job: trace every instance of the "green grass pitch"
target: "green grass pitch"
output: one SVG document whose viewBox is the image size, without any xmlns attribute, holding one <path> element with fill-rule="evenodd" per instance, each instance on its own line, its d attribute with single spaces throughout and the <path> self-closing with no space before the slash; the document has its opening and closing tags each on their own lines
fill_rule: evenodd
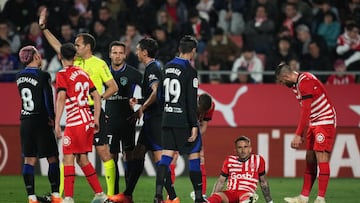
<svg viewBox="0 0 360 203">
<path fill-rule="evenodd" d="M 360 179 L 352 179 L 330 179 L 327 194 L 327 203 L 354 203 L 359 202 L 360 194 Z M 23 182 L 22 176 L 0 176 L 0 203 L 26 203 L 27 199 L 25 189 Z M 289 196 L 295 196 L 300 192 L 302 184 L 302 179 L 298 178 L 268 178 L 274 203 L 284 202 L 282 197 Z M 133 199 L 135 203 L 152 203 L 155 187 L 155 178 L 153 177 L 141 176 L 135 190 Z M 84 177 L 77 176 L 75 182 L 75 189 L 74 198 L 76 203 L 90 203 L 93 196 L 92 192 Z M 175 188 L 182 203 L 191 203 L 190 194 L 192 187 L 188 177 L 183 176 L 177 178 L 175 182 Z M 41 195 L 47 193 L 50 189 L 47 178 L 43 176 L 36 176 L 35 181 L 37 194 Z M 207 183 L 208 187 L 208 194 L 210 194 L 213 185 L 217 178 L 218 177 L 208 177 Z M 315 183 L 311 195 L 309 202 L 313 202 L 316 196 L 317 190 L 317 183 Z M 265 203 L 260 188 L 258 187 L 259 198 L 258 203 Z M 99 177 L 103 188 L 106 188 L 104 177 Z M 121 191 L 124 187 L 123 181 L 120 183 Z"/>
</svg>

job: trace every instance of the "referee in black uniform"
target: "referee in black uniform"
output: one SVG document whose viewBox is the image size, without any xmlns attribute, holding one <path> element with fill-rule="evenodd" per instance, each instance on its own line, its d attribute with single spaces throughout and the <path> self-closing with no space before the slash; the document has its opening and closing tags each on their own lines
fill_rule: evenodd
<svg viewBox="0 0 360 203">
<path fill-rule="evenodd" d="M 171 178 L 169 166 L 173 158 L 174 153 L 178 151 L 182 154 L 189 154 L 189 174 L 195 193 L 195 203 L 206 202 L 202 196 L 202 182 L 200 164 L 201 136 L 199 136 L 197 113 L 197 96 L 198 84 L 197 71 L 191 66 L 190 61 L 196 53 L 197 41 L 193 36 L 186 35 L 180 40 L 179 47 L 180 55 L 166 64 L 163 71 L 164 75 L 163 83 L 164 99 L 165 101 L 164 106 L 162 128 L 162 138 L 163 150 L 161 159 L 157 169 L 156 184 L 156 190 L 154 203 L 162 202 L 162 189 L 165 184 L 170 200 L 177 199 L 175 190 L 169 190 L 169 184 L 167 183 Z"/>
</svg>

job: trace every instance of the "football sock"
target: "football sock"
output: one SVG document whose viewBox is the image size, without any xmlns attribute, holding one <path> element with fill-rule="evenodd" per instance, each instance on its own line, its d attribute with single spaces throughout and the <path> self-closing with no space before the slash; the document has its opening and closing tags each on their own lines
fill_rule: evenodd
<svg viewBox="0 0 360 203">
<path fill-rule="evenodd" d="M 202 199 L 203 199 L 202 194 L 202 180 L 201 171 L 189 171 L 190 180 L 191 180 L 193 187 L 193 188 L 195 192 L 195 200 Z"/>
<path fill-rule="evenodd" d="M 165 179 L 169 171 L 169 167 L 168 166 L 163 164 L 159 164 L 157 168 L 156 175 L 156 196 L 154 197 L 161 198 L 162 200 L 163 187 L 165 183 Z"/>
<path fill-rule="evenodd" d="M 213 203 L 221 203 L 222 201 L 221 196 L 217 195 L 218 194 L 215 194 L 211 195 L 211 196 L 207 198 L 208 202 Z"/>
<path fill-rule="evenodd" d="M 74 191 L 75 172 L 75 167 L 72 165 L 68 165 L 70 166 L 64 166 L 64 193 L 65 197 L 73 197 Z"/>
<path fill-rule="evenodd" d="M 99 193 L 103 192 L 95 170 L 92 165 L 91 163 L 90 163 L 85 166 L 81 168 L 84 174 L 85 175 L 88 182 L 92 189 L 93 189 L 94 193 Z M 67 196 L 66 194 L 65 196 Z"/>
<path fill-rule="evenodd" d="M 176 164 L 170 164 L 169 168 L 170 166 L 171 177 L 172 183 L 175 183 L 176 176 L 175 172 Z"/>
<path fill-rule="evenodd" d="M 60 181 L 59 190 L 60 196 L 62 196 L 64 189 L 64 165 L 62 162 L 60 165 Z"/>
<path fill-rule="evenodd" d="M 330 173 L 330 169 L 329 164 L 328 162 L 323 162 L 319 163 L 319 169 L 318 186 L 318 196 L 321 197 L 325 197 L 325 195 L 327 188 L 329 180 Z"/>
<path fill-rule="evenodd" d="M 200 166 L 202 177 L 202 194 L 206 194 L 207 182 L 206 176 L 206 172 L 205 165 L 204 164 L 200 164 Z"/>
<path fill-rule="evenodd" d="M 34 166 L 33 166 L 29 164 L 24 164 L 23 166 L 23 170 L 22 172 L 25 185 L 25 186 L 28 196 L 33 195 L 35 194 L 34 179 Z"/>
<path fill-rule="evenodd" d="M 125 195 L 132 196 L 134 189 L 138 181 L 138 180 L 142 173 L 144 168 L 144 161 L 143 159 L 139 160 L 140 159 L 137 159 L 133 160 L 128 160 L 127 163 L 128 173 L 129 175 L 125 191 L 124 192 Z"/>
<path fill-rule="evenodd" d="M 171 177 L 172 175 L 170 170 L 168 170 L 165 180 L 165 184 L 164 185 L 167 192 L 169 196 L 169 199 L 172 200 L 176 198 L 177 197 L 174 187 Z"/>
<path fill-rule="evenodd" d="M 104 164 L 105 174 L 106 181 L 107 187 L 107 195 L 114 195 L 114 188 L 116 176 L 115 173 L 115 163 L 113 159 L 111 159 L 103 163 Z"/>
<path fill-rule="evenodd" d="M 114 190 L 114 194 L 118 194 L 119 192 L 119 186 L 120 178 L 118 164 L 115 164 L 115 177 Z M 127 178 L 127 170 L 125 165 L 125 182 Z"/>
<path fill-rule="evenodd" d="M 303 179 L 303 187 L 301 193 L 301 195 L 308 197 L 312 188 L 313 185 L 316 179 L 317 173 L 317 167 L 316 163 L 307 163 L 306 166 Z"/>
<path fill-rule="evenodd" d="M 54 192 L 59 192 L 60 178 L 60 172 L 59 165 L 56 161 L 55 163 L 50 163 L 49 166 L 48 173 L 48 177 L 51 187 L 51 191 Z"/>
</svg>

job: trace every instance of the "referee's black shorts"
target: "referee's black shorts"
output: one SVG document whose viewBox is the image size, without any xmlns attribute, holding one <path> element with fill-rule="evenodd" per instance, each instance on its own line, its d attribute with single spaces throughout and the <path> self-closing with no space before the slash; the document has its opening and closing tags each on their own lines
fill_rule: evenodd
<svg viewBox="0 0 360 203">
<path fill-rule="evenodd" d="M 104 110 L 101 108 L 100 116 L 99 120 L 100 128 L 98 133 L 94 134 L 94 138 L 93 145 L 96 146 L 101 146 L 107 144 L 109 144 L 109 138 L 107 137 L 106 128 L 106 118 Z M 90 106 L 91 111 L 94 115 L 94 106 Z"/>
</svg>

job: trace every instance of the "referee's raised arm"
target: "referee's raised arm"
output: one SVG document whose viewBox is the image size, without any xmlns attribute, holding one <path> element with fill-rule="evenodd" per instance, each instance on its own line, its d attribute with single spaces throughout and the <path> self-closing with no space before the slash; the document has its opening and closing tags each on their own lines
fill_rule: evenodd
<svg viewBox="0 0 360 203">
<path fill-rule="evenodd" d="M 60 49 L 61 45 L 60 41 L 51 33 L 49 29 L 48 30 L 46 26 L 47 16 L 47 8 L 43 8 L 45 9 L 41 10 L 38 23 L 42 32 L 47 40 L 48 42 L 56 52 L 58 54 L 60 53 Z"/>
</svg>

